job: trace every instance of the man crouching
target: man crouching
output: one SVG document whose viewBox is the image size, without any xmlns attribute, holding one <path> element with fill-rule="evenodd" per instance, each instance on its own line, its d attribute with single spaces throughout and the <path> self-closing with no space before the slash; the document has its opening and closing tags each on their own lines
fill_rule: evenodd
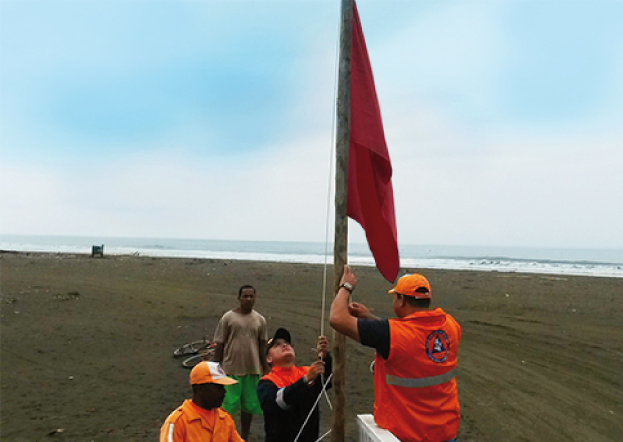
<svg viewBox="0 0 623 442">
<path fill-rule="evenodd" d="M 266 437 L 264 442 L 293 442 L 297 436 L 301 432 L 297 442 L 313 442 L 318 439 L 319 427 L 319 415 L 318 406 L 314 409 L 306 424 L 305 422 L 322 390 L 322 384 L 331 374 L 331 357 L 329 353 L 329 344 L 327 338 L 323 336 L 319 337 L 317 348 L 318 359 L 309 366 L 299 367 L 295 366 L 295 352 L 291 342 L 291 335 L 287 330 L 280 328 L 276 331 L 272 340 L 268 341 L 266 359 L 271 368 L 270 373 L 262 377 L 258 385 L 258 397 L 263 411 Z M 329 383 L 326 388 L 331 388 Z"/>
</svg>

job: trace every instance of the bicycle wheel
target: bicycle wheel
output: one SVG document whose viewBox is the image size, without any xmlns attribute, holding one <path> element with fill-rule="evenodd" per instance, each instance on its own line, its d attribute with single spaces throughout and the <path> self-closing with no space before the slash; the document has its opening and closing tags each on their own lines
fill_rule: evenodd
<svg viewBox="0 0 623 442">
<path fill-rule="evenodd" d="M 174 350 L 173 355 L 174 357 L 178 357 L 196 354 L 203 348 L 209 345 L 209 341 L 203 340 L 196 340 L 198 341 L 193 341 L 182 346 Z"/>
<path fill-rule="evenodd" d="M 198 352 L 203 352 L 213 347 L 215 347 L 215 344 L 208 340 L 204 339 L 199 341 L 194 341 L 190 343 L 191 347 Z"/>
<path fill-rule="evenodd" d="M 204 355 L 202 354 L 197 354 L 195 355 L 190 357 L 184 360 L 183 359 L 182 365 L 187 368 L 192 368 L 196 365 L 204 360 Z"/>
</svg>

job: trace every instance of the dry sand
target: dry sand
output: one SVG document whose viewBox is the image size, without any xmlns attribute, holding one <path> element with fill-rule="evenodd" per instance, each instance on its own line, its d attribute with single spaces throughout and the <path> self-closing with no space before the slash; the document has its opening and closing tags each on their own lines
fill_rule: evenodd
<svg viewBox="0 0 623 442">
<path fill-rule="evenodd" d="M 259 297 L 256 307 L 268 320 L 270 332 L 283 325 L 293 331 L 299 364 L 309 363 L 313 358 L 312 348 L 320 329 L 323 267 L 315 265 L 186 259 L 170 259 L 120 256 L 95 259 L 82 255 L 1 253 L 1 441 L 115 441 L 156 440 L 164 417 L 190 395 L 188 372 L 172 354 L 174 347 L 213 332 L 220 315 L 236 305 L 236 289 L 247 282 L 257 286 Z M 431 270 L 421 270 L 431 280 L 435 305 L 444 308 L 462 324 L 463 336 L 459 353 L 458 383 L 462 412 L 461 441 L 623 441 L 623 279 Z M 349 342 L 347 353 L 347 440 L 356 440 L 355 414 L 371 412 L 373 399 L 372 378 L 368 368 L 374 351 Z M 384 294 L 390 285 L 373 268 L 356 268 L 359 284 L 354 299 L 371 307 L 378 316 L 390 316 L 391 301 Z M 255 418 L 250 439 L 255 442 L 263 440 L 262 420 Z M 323 404 L 321 429 L 330 429 L 330 412 Z"/>
</svg>

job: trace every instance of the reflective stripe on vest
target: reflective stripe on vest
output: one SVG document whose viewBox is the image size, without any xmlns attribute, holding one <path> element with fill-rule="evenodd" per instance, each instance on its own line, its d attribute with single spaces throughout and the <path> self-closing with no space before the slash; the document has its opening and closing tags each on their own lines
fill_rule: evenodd
<svg viewBox="0 0 623 442">
<path fill-rule="evenodd" d="M 415 388 L 428 387 L 442 384 L 451 380 L 454 378 L 454 373 L 455 369 L 453 369 L 448 372 L 441 375 L 423 378 L 404 378 L 392 375 L 386 375 L 386 384 L 403 387 L 410 387 Z"/>
<path fill-rule="evenodd" d="M 168 442 L 173 442 L 174 426 L 174 425 L 172 422 L 169 427 L 168 436 Z"/>
<path fill-rule="evenodd" d="M 284 410 L 286 410 L 290 408 L 290 404 L 289 406 L 285 401 L 284 396 L 285 387 L 279 389 L 276 394 L 276 402 L 279 407 Z"/>
</svg>

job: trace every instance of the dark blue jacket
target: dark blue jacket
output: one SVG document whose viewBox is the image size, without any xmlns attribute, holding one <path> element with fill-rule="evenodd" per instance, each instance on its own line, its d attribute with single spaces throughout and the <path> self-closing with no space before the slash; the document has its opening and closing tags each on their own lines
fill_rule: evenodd
<svg viewBox="0 0 623 442">
<path fill-rule="evenodd" d="M 279 389 L 272 381 L 263 378 L 258 385 L 258 397 L 263 411 L 265 427 L 265 442 L 293 442 L 322 389 L 322 384 L 331 375 L 332 365 L 331 355 L 327 355 L 325 362 L 325 374 L 319 377 L 310 385 L 306 384 L 301 376 L 296 382 Z M 319 401 L 301 434 L 296 442 L 315 442 L 319 435 Z M 332 387 L 329 382 L 327 389 Z"/>
</svg>

